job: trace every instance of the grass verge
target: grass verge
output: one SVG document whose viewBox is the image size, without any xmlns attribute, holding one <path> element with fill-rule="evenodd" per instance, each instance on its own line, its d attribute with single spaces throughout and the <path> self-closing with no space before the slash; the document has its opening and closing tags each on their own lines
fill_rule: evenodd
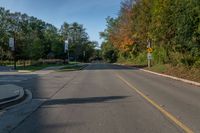
<svg viewBox="0 0 200 133">
<path fill-rule="evenodd" d="M 68 64 L 54 64 L 56 63 L 52 64 L 45 64 L 31 65 L 25 67 L 23 66 L 17 66 L 17 70 L 20 71 L 28 71 L 32 72 L 44 69 L 48 67 L 64 66 L 67 68 L 72 68 L 72 66 L 76 66 L 75 67 L 81 63 L 77 62 L 71 62 Z"/>
<path fill-rule="evenodd" d="M 130 61 L 128 64 L 120 62 L 121 63 L 127 65 L 127 66 L 131 66 L 141 68 L 155 72 L 164 74 L 177 77 L 198 82 L 200 83 L 200 68 L 189 67 L 181 66 L 173 66 L 169 64 L 156 64 L 154 65 L 150 68 L 147 67 L 147 65 L 138 65 L 137 63 L 137 65 L 133 63 L 131 65 Z"/>
<path fill-rule="evenodd" d="M 181 78 L 194 81 L 199 82 L 200 82 L 200 69 L 196 68 L 191 68 L 193 67 L 188 68 L 183 66 L 174 66 L 167 64 L 162 64 L 160 65 L 156 65 L 150 68 L 145 68 L 145 69 L 156 72 L 165 74 Z"/>
<path fill-rule="evenodd" d="M 32 65 L 24 67 L 22 66 L 17 66 L 17 70 L 21 71 L 25 71 L 23 70 L 28 71 L 32 71 L 30 72 L 41 70 L 48 67 L 59 66 L 63 66 L 60 64 L 42 64 L 40 65 Z"/>
</svg>

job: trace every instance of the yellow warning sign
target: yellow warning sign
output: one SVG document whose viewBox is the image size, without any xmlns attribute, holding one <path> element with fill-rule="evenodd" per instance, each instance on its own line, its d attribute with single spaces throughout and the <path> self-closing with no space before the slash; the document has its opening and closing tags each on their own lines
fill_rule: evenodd
<svg viewBox="0 0 200 133">
<path fill-rule="evenodd" d="M 150 53 L 154 52 L 153 51 L 153 49 L 151 48 L 147 48 L 147 52 Z"/>
</svg>

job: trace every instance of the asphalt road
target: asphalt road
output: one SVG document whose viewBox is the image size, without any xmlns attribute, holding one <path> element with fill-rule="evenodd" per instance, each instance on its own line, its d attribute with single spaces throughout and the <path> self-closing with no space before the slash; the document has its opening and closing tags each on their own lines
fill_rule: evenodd
<svg viewBox="0 0 200 133">
<path fill-rule="evenodd" d="M 31 77 L 24 81 L 15 83 L 32 91 L 34 99 L 43 99 L 47 100 L 45 103 L 22 122 L 12 133 L 174 133 L 191 132 L 200 133 L 200 88 L 192 85 L 147 73 L 144 72 L 137 69 L 108 64 L 90 64 L 85 70 L 70 72 L 56 72 L 43 76 L 36 76 L 28 75 Z"/>
</svg>

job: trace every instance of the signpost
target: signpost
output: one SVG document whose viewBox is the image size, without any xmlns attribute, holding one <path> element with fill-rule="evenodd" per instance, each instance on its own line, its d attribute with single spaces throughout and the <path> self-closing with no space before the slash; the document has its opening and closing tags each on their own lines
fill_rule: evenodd
<svg viewBox="0 0 200 133">
<path fill-rule="evenodd" d="M 15 42 L 15 38 L 9 38 L 9 46 L 13 52 L 14 64 L 14 68 L 16 71 L 16 61 L 15 48 L 15 44 L 16 46 Z"/>
<path fill-rule="evenodd" d="M 14 43 L 14 38 L 9 38 L 9 46 L 13 52 L 15 49 L 15 43 L 14 45 L 15 41 Z"/>
<path fill-rule="evenodd" d="M 147 59 L 150 60 L 152 60 L 152 54 L 150 53 L 147 54 Z"/>
<path fill-rule="evenodd" d="M 152 42 L 148 41 L 147 50 L 148 54 L 147 52 L 148 65 L 149 69 L 151 66 L 152 55 L 153 49 L 151 47 L 151 43 Z"/>
<path fill-rule="evenodd" d="M 67 53 L 68 59 L 68 64 L 69 62 L 69 46 L 68 48 L 69 45 L 68 40 L 65 40 L 64 48 L 64 52 Z"/>
<path fill-rule="evenodd" d="M 65 40 L 64 52 L 66 53 L 68 50 L 68 40 Z"/>
</svg>

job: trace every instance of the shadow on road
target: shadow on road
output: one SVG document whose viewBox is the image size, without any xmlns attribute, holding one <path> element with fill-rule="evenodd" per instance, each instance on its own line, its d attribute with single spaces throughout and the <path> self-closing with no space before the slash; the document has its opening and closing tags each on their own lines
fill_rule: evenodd
<svg viewBox="0 0 200 133">
<path fill-rule="evenodd" d="M 142 68 L 144 68 L 147 66 L 145 65 L 128 65 L 124 66 L 115 64 L 101 63 L 103 64 L 95 63 L 93 64 L 92 64 L 85 68 L 85 70 L 138 70 Z"/>
<path fill-rule="evenodd" d="M 56 99 L 50 100 L 44 103 L 44 105 L 60 105 L 75 104 L 83 104 L 94 103 L 98 103 L 111 101 L 115 100 L 124 99 L 128 97 L 129 96 L 108 96 L 106 97 L 91 97 L 81 98 L 77 98 L 61 99 Z"/>
</svg>

